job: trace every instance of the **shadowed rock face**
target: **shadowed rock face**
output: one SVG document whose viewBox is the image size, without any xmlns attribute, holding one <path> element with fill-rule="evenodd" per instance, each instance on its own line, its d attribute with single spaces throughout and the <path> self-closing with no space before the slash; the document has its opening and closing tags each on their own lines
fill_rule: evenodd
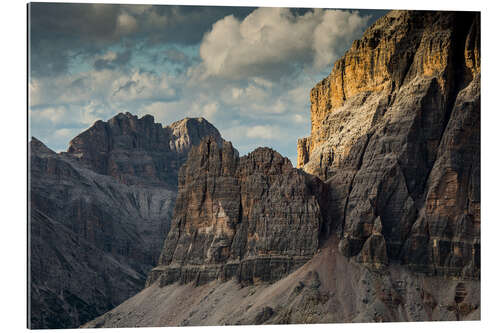
<svg viewBox="0 0 500 333">
<path fill-rule="evenodd" d="M 339 246 L 343 254 L 366 264 L 380 267 L 390 262 L 401 262 L 418 272 L 473 278 L 479 278 L 480 216 L 479 212 L 480 146 L 480 15 L 476 13 L 394 11 L 379 19 L 334 66 L 331 74 L 311 90 L 311 136 L 298 141 L 298 166 L 324 180 L 330 187 L 332 195 L 330 202 L 330 228 L 343 238 Z"/>
<path fill-rule="evenodd" d="M 53 220 L 32 206 L 31 210 L 30 243 L 30 282 L 29 286 L 30 300 L 30 324 L 32 328 L 52 328 L 73 327 L 91 320 L 119 304 L 136 293 L 144 281 L 144 273 L 147 268 L 132 267 L 130 261 L 99 249 L 93 244 L 61 223 Z"/>
<path fill-rule="evenodd" d="M 150 115 L 139 119 L 131 114 L 120 114 L 106 122 L 98 121 L 89 129 L 73 139 L 67 152 L 56 154 L 34 137 L 30 144 L 30 190 L 31 318 L 30 323 L 32 328 L 63 328 L 76 327 L 117 305 L 143 288 L 149 270 L 157 263 L 164 240 L 169 229 L 177 190 L 177 170 L 185 161 L 191 145 L 199 143 L 203 135 L 210 135 L 220 142 L 221 136 L 214 127 L 203 119 L 184 119 L 166 127 L 156 124 Z"/>
<path fill-rule="evenodd" d="M 322 217 L 317 195 L 321 192 L 319 180 L 294 168 L 289 160 L 269 148 L 260 148 L 241 158 L 229 142 L 223 142 L 220 146 L 214 139 L 208 139 L 191 150 L 187 163 L 181 168 L 179 175 L 179 190 L 171 230 L 168 235 L 158 265 L 149 275 L 148 286 L 159 279 L 161 286 L 179 281 L 183 283 L 195 281 L 198 285 L 217 278 L 225 280 L 235 277 L 243 284 L 254 283 L 260 281 L 276 281 L 295 269 L 311 258 L 317 250 Z"/>
</svg>

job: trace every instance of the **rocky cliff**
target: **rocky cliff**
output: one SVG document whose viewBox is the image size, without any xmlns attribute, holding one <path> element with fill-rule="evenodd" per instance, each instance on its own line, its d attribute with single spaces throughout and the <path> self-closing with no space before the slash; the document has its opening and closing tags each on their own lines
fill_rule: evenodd
<svg viewBox="0 0 500 333">
<path fill-rule="evenodd" d="M 480 13 L 393 11 L 377 21 L 334 66 L 330 75 L 311 90 L 311 137 L 298 140 L 298 166 L 322 179 L 332 189 L 330 226 L 342 239 L 340 246 L 343 254 L 373 266 L 382 267 L 391 262 L 405 263 L 413 271 L 478 279 L 480 270 L 479 250 L 480 246 L 479 182 L 480 176 Z"/>
<path fill-rule="evenodd" d="M 222 140 L 218 131 L 203 119 L 185 119 L 165 127 L 155 122 L 152 116 L 138 117 L 128 114 L 119 114 L 106 122 L 100 121 L 72 140 L 68 151 L 56 154 L 34 137 L 30 143 L 30 270 L 31 288 L 30 295 L 31 313 L 30 324 L 32 328 L 63 328 L 76 327 L 117 305 L 143 288 L 148 272 L 157 262 L 164 240 L 169 228 L 177 191 L 177 174 L 180 166 L 185 162 L 189 149 L 206 135 Z"/>
<path fill-rule="evenodd" d="M 210 137 L 191 150 L 188 160 L 179 173 L 179 190 L 171 230 L 168 235 L 157 267 L 149 275 L 148 286 L 159 280 L 161 286 L 177 282 L 202 284 L 215 279 L 226 280 L 234 277 L 243 284 L 252 284 L 261 281 L 273 282 L 280 279 L 310 259 L 317 250 L 322 219 L 318 196 L 321 192 L 321 181 L 294 168 L 289 160 L 269 148 L 260 148 L 241 158 L 230 142 L 219 143 Z"/>
</svg>

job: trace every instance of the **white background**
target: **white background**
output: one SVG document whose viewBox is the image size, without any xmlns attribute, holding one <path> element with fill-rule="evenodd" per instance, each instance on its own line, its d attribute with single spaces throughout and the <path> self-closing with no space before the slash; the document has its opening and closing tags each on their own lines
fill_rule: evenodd
<svg viewBox="0 0 500 333">
<path fill-rule="evenodd" d="M 499 270 L 500 236 L 497 193 L 500 189 L 497 170 L 499 165 L 500 121 L 498 106 L 500 94 L 498 87 L 500 78 L 499 26 L 500 16 L 498 2 L 477 0 L 467 2 L 435 0 L 403 1 L 380 0 L 374 1 L 348 0 L 327 1 L 321 0 L 280 0 L 184 1 L 135 1 L 117 0 L 93 2 L 164 4 L 193 4 L 292 7 L 318 7 L 370 9 L 422 9 L 445 10 L 468 10 L 481 11 L 482 31 L 481 53 L 482 81 L 481 139 L 482 195 L 482 294 L 481 307 L 482 321 L 476 322 L 353 324 L 223 327 L 135 329 L 105 329 L 96 332 L 192 332 L 253 332 L 257 331 L 270 332 L 286 330 L 292 332 L 306 331 L 313 332 L 354 332 L 358 331 L 381 332 L 429 332 L 440 331 L 469 332 L 479 330 L 498 331 L 500 320 Z M 0 10 L 1 38 L 0 54 L 1 58 L 0 67 L 1 109 L 0 133 L 1 155 L 0 168 L 1 185 L 0 196 L 1 227 L 0 256 L 1 277 L 0 330 L 7 332 L 26 331 L 26 283 L 27 167 L 27 115 L 26 86 L 27 82 L 26 29 L 26 2 L 9 0 L 2 2 Z M 81 0 L 77 2 L 91 2 Z"/>
</svg>

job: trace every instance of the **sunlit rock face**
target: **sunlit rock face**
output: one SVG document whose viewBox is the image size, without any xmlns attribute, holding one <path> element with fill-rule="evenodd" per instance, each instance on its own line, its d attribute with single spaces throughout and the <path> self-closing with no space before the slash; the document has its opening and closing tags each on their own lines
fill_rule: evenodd
<svg viewBox="0 0 500 333">
<path fill-rule="evenodd" d="M 349 51 L 336 62 L 330 75 L 311 90 L 311 137 L 298 140 L 298 167 L 319 177 L 329 185 L 332 191 L 330 225 L 342 238 L 340 247 L 345 256 L 358 256 L 359 261 L 379 265 L 386 262 L 401 262 L 418 272 L 475 278 L 479 278 L 480 218 L 479 210 L 480 148 L 480 13 L 392 11 L 369 28 L 360 40 L 356 40 Z"/>
</svg>

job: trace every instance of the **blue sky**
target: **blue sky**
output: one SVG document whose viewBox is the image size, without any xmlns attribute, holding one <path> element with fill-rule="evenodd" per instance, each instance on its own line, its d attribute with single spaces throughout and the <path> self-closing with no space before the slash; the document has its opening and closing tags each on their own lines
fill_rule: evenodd
<svg viewBox="0 0 500 333">
<path fill-rule="evenodd" d="M 185 117 L 204 117 L 217 127 L 225 139 L 231 141 L 242 155 L 260 146 L 270 146 L 296 163 L 296 139 L 310 134 L 309 93 L 314 85 L 329 74 L 334 62 L 351 46 L 353 40 L 361 37 L 363 31 L 386 11 L 315 9 L 129 5 L 85 4 L 34 4 L 30 6 L 30 48 L 29 107 L 30 135 L 35 136 L 56 151 L 66 150 L 71 139 L 99 119 L 107 120 L 119 112 L 128 112 L 139 115 L 152 114 L 156 121 L 166 125 Z"/>
</svg>

